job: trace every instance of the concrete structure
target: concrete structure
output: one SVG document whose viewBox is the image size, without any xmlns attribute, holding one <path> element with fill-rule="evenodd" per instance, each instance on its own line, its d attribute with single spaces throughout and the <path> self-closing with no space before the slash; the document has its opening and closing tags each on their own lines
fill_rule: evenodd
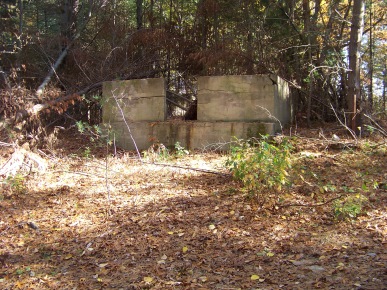
<svg viewBox="0 0 387 290">
<path fill-rule="evenodd" d="M 234 137 L 241 138 L 260 137 L 260 134 L 274 133 L 274 123 L 248 122 L 209 122 L 191 121 L 171 120 L 163 122 L 130 122 L 129 124 L 131 133 L 136 142 L 137 147 L 141 150 L 149 148 L 153 143 L 161 143 L 168 147 L 169 146 L 173 147 L 178 141 L 181 146 L 190 149 L 225 150 L 229 148 L 229 143 Z M 127 128 L 122 122 L 111 123 L 111 126 L 114 130 L 116 143 L 121 147 L 131 150 L 135 149 L 134 145 Z"/>
<path fill-rule="evenodd" d="M 198 77 L 198 120 L 205 121 L 240 121 L 244 122 L 249 121 L 276 122 L 276 129 L 280 129 L 279 123 L 274 120 L 271 116 L 273 116 L 285 125 L 290 121 L 291 115 L 289 93 L 289 89 L 286 83 L 280 78 L 274 75 L 233 75 L 229 76 Z"/>
<path fill-rule="evenodd" d="M 164 121 L 166 118 L 166 97 L 165 80 L 162 78 L 156 78 L 152 79 L 142 79 L 119 81 L 103 82 L 103 122 L 106 123 L 123 122 L 123 115 L 124 115 L 127 121 Z M 119 107 L 123 110 L 123 114 L 121 112 Z M 118 101 L 119 106 L 116 105 Z"/>
<path fill-rule="evenodd" d="M 192 121 L 166 120 L 166 98 L 165 83 L 164 79 L 152 79 L 106 82 L 103 86 L 104 103 L 103 108 L 103 122 L 110 124 L 115 133 L 117 146 L 131 150 L 136 149 L 123 118 L 124 115 L 137 146 L 141 150 L 149 148 L 153 144 L 158 142 L 171 147 L 177 142 L 189 149 L 197 149 L 210 148 L 220 150 L 228 149 L 228 144 L 234 137 L 246 139 L 252 137 L 258 137 L 262 134 L 272 134 L 280 128 L 279 123 L 269 116 L 272 115 L 284 125 L 290 121 L 291 111 L 288 86 L 283 80 L 273 75 L 256 75 L 252 76 L 234 76 L 198 77 L 198 121 Z"/>
</svg>

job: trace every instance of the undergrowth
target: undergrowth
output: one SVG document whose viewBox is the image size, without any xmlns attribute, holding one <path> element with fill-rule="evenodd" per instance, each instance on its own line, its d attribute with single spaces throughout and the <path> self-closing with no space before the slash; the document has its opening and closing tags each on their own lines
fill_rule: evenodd
<svg viewBox="0 0 387 290">
<path fill-rule="evenodd" d="M 237 139 L 231 147 L 229 156 L 225 164 L 231 172 L 234 178 L 242 182 L 243 188 L 250 197 L 256 197 L 263 204 L 266 200 L 266 194 L 271 190 L 278 192 L 289 183 L 289 171 L 291 168 L 291 151 L 292 147 L 289 141 L 285 138 L 277 142 L 270 140 L 269 136 L 263 136 L 259 139 L 255 138 L 244 140 Z"/>
</svg>

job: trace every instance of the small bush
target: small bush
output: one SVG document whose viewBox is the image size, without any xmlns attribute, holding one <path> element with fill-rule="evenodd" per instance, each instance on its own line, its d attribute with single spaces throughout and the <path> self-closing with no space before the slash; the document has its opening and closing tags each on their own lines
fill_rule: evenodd
<svg viewBox="0 0 387 290">
<path fill-rule="evenodd" d="M 184 147 L 179 143 L 181 142 L 176 142 L 174 148 L 175 146 L 175 155 L 178 157 L 182 157 L 184 156 L 189 155 L 189 151 Z"/>
<path fill-rule="evenodd" d="M 355 194 L 357 195 L 351 195 L 337 201 L 333 204 L 333 208 L 334 216 L 336 220 L 347 220 L 354 219 L 363 212 L 363 207 L 364 203 L 368 200 L 364 195 L 360 194 Z"/>
<path fill-rule="evenodd" d="M 11 193 L 22 194 L 27 192 L 27 186 L 26 188 L 25 181 L 26 183 L 25 177 L 20 174 L 16 174 L 15 176 L 10 176 L 5 179 L 4 182 L 9 188 L 11 192 Z"/>
<path fill-rule="evenodd" d="M 170 158 L 170 154 L 168 149 L 164 144 L 160 143 L 155 143 L 147 150 L 142 152 L 144 158 L 151 162 L 166 160 Z"/>
<path fill-rule="evenodd" d="M 262 139 L 237 140 L 235 144 L 231 146 L 230 154 L 226 162 L 226 165 L 233 175 L 236 180 L 240 180 L 248 194 L 259 198 L 263 203 L 265 200 L 265 194 L 270 190 L 278 191 L 289 182 L 288 177 L 288 171 L 291 167 L 290 155 L 291 145 L 287 139 L 283 139 L 277 144 L 270 142 L 268 136 L 262 136 Z"/>
</svg>

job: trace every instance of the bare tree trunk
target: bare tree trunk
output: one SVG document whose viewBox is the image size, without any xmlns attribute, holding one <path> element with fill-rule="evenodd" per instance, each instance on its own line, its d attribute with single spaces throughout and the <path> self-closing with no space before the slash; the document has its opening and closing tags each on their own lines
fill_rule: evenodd
<svg viewBox="0 0 387 290">
<path fill-rule="evenodd" d="M 247 42 L 246 47 L 247 45 L 246 66 L 246 70 L 247 74 L 254 74 L 254 59 L 253 38 L 253 28 L 252 21 L 250 16 L 251 10 L 253 5 L 248 5 L 251 3 L 245 1 L 244 3 L 245 7 L 244 8 L 245 24 L 247 28 Z"/>
<path fill-rule="evenodd" d="M 18 49 L 17 69 L 18 72 L 17 77 L 18 86 L 20 87 L 21 85 L 21 78 L 20 74 L 21 70 L 21 62 L 20 58 L 23 48 L 23 15 L 24 17 L 23 1 L 21 0 L 18 1 L 19 11 L 19 35 L 17 43 Z"/>
<path fill-rule="evenodd" d="M 62 5 L 62 17 L 61 26 L 62 46 L 63 50 L 67 47 L 69 43 L 73 40 L 77 32 L 77 15 L 79 11 L 79 0 L 63 0 Z"/>
<path fill-rule="evenodd" d="M 36 92 L 37 96 L 41 95 L 43 92 L 46 86 L 50 81 L 53 76 L 56 72 L 56 71 L 67 55 L 70 48 L 73 42 L 71 42 L 65 47 L 58 58 L 54 64 L 51 68 L 48 74 L 45 78 L 44 80 L 38 88 Z"/>
<path fill-rule="evenodd" d="M 304 32 L 307 36 L 308 54 L 308 58 L 309 66 L 312 70 L 313 69 L 312 57 L 311 34 L 310 11 L 310 4 L 308 0 L 303 0 L 304 24 Z M 308 92 L 307 101 L 307 122 L 309 128 L 311 125 L 311 104 L 313 91 L 314 87 L 313 70 L 309 74 Z"/>
<path fill-rule="evenodd" d="M 354 0 L 353 7 L 351 26 L 349 49 L 349 62 L 348 85 L 348 97 L 347 101 L 348 105 L 350 120 L 350 127 L 353 131 L 357 131 L 356 117 L 357 107 L 357 99 L 360 99 L 361 90 L 360 83 L 360 54 L 361 42 L 362 34 L 364 26 L 364 20 L 365 0 Z"/>
<path fill-rule="evenodd" d="M 136 0 L 136 18 L 137 28 L 138 30 L 142 29 L 143 25 L 143 1 L 141 0 Z"/>
<path fill-rule="evenodd" d="M 373 18 L 373 4 L 372 0 L 370 0 L 369 25 L 370 23 L 369 34 L 369 77 L 368 98 L 369 107 L 370 111 L 372 111 L 373 105 L 373 56 L 373 22 L 372 24 Z"/>
</svg>

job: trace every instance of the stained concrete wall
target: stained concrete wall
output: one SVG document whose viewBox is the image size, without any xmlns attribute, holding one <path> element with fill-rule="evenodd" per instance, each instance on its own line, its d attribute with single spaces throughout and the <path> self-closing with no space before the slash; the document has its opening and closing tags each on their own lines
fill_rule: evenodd
<svg viewBox="0 0 387 290">
<path fill-rule="evenodd" d="M 201 121 L 252 121 L 275 122 L 270 116 L 271 115 L 278 119 L 281 123 L 285 124 L 289 122 L 291 118 L 289 92 L 288 84 L 276 75 L 232 75 L 230 76 L 207 76 L 198 78 L 198 106 L 197 119 Z"/>
<path fill-rule="evenodd" d="M 109 123 L 115 133 L 116 143 L 120 147 L 131 150 L 135 149 L 133 142 L 119 108 L 121 108 L 137 145 L 140 150 L 149 148 L 153 143 L 160 142 L 167 146 L 172 146 L 178 141 L 183 146 L 189 149 L 197 149 L 210 148 L 224 151 L 233 137 L 246 139 L 252 137 L 258 137 L 262 134 L 274 134 L 280 127 L 276 121 L 270 118 L 270 113 L 284 124 L 290 121 L 290 112 L 289 89 L 284 81 L 273 75 L 255 75 L 253 76 L 234 76 L 198 77 L 198 121 L 166 121 L 166 92 L 164 79 L 149 79 L 106 82 L 103 86 L 103 123 Z"/>
<path fill-rule="evenodd" d="M 172 120 L 163 122 L 130 122 L 129 124 L 131 133 L 136 142 L 137 147 L 141 150 L 149 148 L 153 143 L 161 143 L 167 146 L 173 146 L 177 141 L 186 148 L 191 149 L 225 150 L 229 148 L 229 142 L 235 138 L 233 137 L 242 138 L 260 137 L 260 134 L 270 134 L 274 133 L 274 123 L 248 122 L 214 122 L 184 121 Z M 111 123 L 112 128 L 114 128 L 116 144 L 121 147 L 130 150 L 135 150 L 135 146 L 129 134 L 126 126 L 121 122 Z"/>
<path fill-rule="evenodd" d="M 142 79 L 119 81 L 103 82 L 103 114 L 102 118 L 104 123 L 111 123 L 123 121 L 123 113 L 127 121 L 164 121 L 166 118 L 166 97 L 165 80 L 162 78 L 156 78 L 152 79 Z M 116 99 L 123 112 L 122 114 L 117 104 Z"/>
</svg>

